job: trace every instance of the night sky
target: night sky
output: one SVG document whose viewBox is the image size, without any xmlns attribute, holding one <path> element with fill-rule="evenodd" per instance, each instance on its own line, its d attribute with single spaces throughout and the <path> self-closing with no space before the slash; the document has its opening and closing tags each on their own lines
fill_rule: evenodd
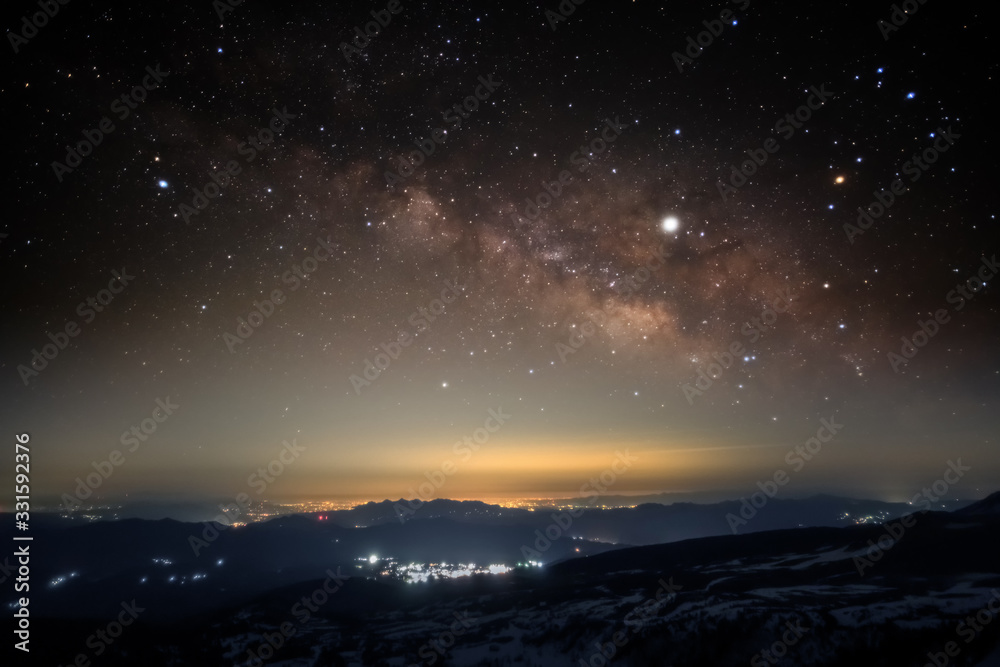
<svg viewBox="0 0 1000 667">
<path fill-rule="evenodd" d="M 9 39 L 4 84 L 8 185 L 0 251 L 4 288 L 1 420 L 8 434 L 31 433 L 33 494 L 54 501 L 118 449 L 123 461 L 97 491 L 100 498 L 215 498 L 248 490 L 248 476 L 295 442 L 303 451 L 267 489 L 268 498 L 400 498 L 449 460 L 454 467 L 438 497 L 494 499 L 539 495 L 570 497 L 627 449 L 635 462 L 608 493 L 716 491 L 737 498 L 788 464 L 785 457 L 831 419 L 844 427 L 793 477 L 789 496 L 826 492 L 902 501 L 940 477 L 951 459 L 973 468 L 953 494 L 974 499 L 1000 488 L 998 306 L 992 275 L 1000 248 L 995 230 L 996 110 L 986 103 L 997 77 L 995 35 L 981 2 L 926 3 L 892 31 L 890 3 L 716 3 L 585 2 L 558 19 L 559 3 L 390 3 L 287 4 L 248 1 L 235 6 L 200 2 L 63 5 L 30 40 Z M 375 11 L 389 21 L 363 48 L 346 47 Z M 6 6 L 5 28 L 22 34 L 36 3 Z"/>
</svg>

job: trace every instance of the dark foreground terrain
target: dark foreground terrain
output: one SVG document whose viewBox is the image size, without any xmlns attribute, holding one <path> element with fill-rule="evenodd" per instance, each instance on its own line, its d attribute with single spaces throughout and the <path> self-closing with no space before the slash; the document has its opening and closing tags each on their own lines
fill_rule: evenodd
<svg viewBox="0 0 1000 667">
<path fill-rule="evenodd" d="M 257 665 L 260 657 L 268 664 L 319 667 L 338 665 L 595 665 L 629 665 L 1000 665 L 1000 514 L 996 495 L 954 512 L 922 512 L 881 524 L 804 528 L 710 537 L 640 547 L 591 549 L 589 555 L 505 573 L 416 583 L 380 576 L 359 565 L 316 561 L 332 530 L 349 542 L 352 529 L 319 525 L 302 517 L 280 519 L 217 541 L 192 561 L 149 564 L 146 556 L 154 535 L 182 541 L 198 525 L 172 522 L 108 522 L 51 531 L 49 547 L 58 543 L 62 558 L 75 554 L 89 569 L 51 585 L 41 557 L 32 599 L 32 663 L 69 666 L 81 654 L 94 665 Z M 452 519 L 432 518 L 382 528 L 395 539 L 409 529 L 428 538 L 456 539 L 439 524 Z M 521 539 L 521 534 L 471 522 L 461 529 L 483 548 Z M 128 623 L 117 637 L 116 618 Z M 274 577 L 263 574 L 278 564 Z"/>
</svg>

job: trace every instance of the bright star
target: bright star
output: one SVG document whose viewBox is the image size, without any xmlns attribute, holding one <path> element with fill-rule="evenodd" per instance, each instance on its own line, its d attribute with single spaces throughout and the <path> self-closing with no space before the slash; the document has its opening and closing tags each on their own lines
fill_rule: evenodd
<svg viewBox="0 0 1000 667">
<path fill-rule="evenodd" d="M 679 219 L 673 216 L 665 218 L 662 224 L 662 229 L 667 232 L 670 233 L 676 232 L 679 228 Z"/>
<path fill-rule="evenodd" d="M 164 188 L 164 189 L 168 187 L 168 182 L 164 180 L 159 180 L 158 183 L 159 187 Z"/>
</svg>

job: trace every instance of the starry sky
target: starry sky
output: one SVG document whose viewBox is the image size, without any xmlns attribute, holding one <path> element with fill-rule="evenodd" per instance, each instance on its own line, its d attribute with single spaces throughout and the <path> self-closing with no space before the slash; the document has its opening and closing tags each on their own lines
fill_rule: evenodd
<svg viewBox="0 0 1000 667">
<path fill-rule="evenodd" d="M 439 498 L 570 497 L 627 449 L 636 459 L 608 493 L 715 491 L 737 498 L 787 464 L 786 453 L 815 435 L 825 419 L 844 425 L 786 488 L 789 496 L 828 492 L 901 501 L 940 477 L 951 458 L 973 467 L 954 495 L 978 498 L 1000 487 L 998 305 L 991 279 L 963 298 L 954 294 L 999 251 L 994 203 L 995 111 L 984 103 L 997 75 L 993 30 L 974 2 L 928 3 L 893 26 L 888 3 L 585 2 L 563 16 L 557 3 L 392 3 L 317 4 L 199 2 L 66 5 L 28 40 L 9 40 L 2 94 L 8 147 L 7 210 L 0 240 L 4 288 L 1 420 L 8 433 L 31 433 L 34 495 L 57 499 L 118 449 L 124 460 L 98 488 L 97 497 L 231 498 L 293 439 L 303 450 L 266 489 L 269 498 L 404 498 L 446 462 L 453 466 Z M 910 359 L 889 357 L 942 309 L 947 317 Z M 865 230 L 850 226 L 897 180 L 900 194 Z M 21 35 L 33 3 L 7 6 L 5 27 Z M 388 23 L 359 47 L 346 45 L 374 18 Z M 47 360 L 34 352 L 62 340 L 65 348 Z"/>
</svg>

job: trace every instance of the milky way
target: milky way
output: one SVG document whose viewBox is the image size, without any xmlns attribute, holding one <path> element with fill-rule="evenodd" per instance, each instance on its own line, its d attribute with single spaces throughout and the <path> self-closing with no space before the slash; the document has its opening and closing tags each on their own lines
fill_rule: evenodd
<svg viewBox="0 0 1000 667">
<path fill-rule="evenodd" d="M 39 491 L 58 497 L 165 396 L 181 406 L 101 493 L 224 495 L 293 436 L 308 446 L 302 466 L 275 485 L 274 494 L 397 498 L 497 407 L 514 415 L 443 495 L 471 497 L 521 493 L 572 493 L 581 475 L 626 446 L 640 453 L 640 464 L 618 491 L 745 490 L 780 464 L 782 451 L 814 434 L 820 419 L 836 414 L 846 428 L 799 489 L 903 497 L 955 455 L 975 463 L 967 496 L 996 485 L 997 303 L 991 279 L 958 309 L 947 297 L 998 251 L 990 202 L 993 123 L 981 98 L 996 73 L 977 5 L 925 9 L 885 40 L 880 7 L 770 7 L 728 2 L 735 21 L 678 72 L 676 57 L 728 3 L 687 7 L 587 2 L 559 20 L 545 14 L 558 5 L 449 7 L 403 2 L 365 45 L 344 49 L 383 6 L 352 4 L 306 9 L 241 4 L 221 13 L 208 2 L 100 9 L 69 5 L 11 57 L 3 93 L 12 112 L 12 208 L 0 247 L 9 286 L 4 331 L 4 422 L 45 442 Z M 76 308 L 123 268 L 137 277 L 88 321 Z M 952 316 L 901 364 L 890 361 L 940 308 Z M 31 360 L 72 319 L 81 329 L 53 359 Z M 945 132 L 960 135 L 923 167 L 913 167 Z M 67 172 L 69 148 L 102 134 L 101 140 Z M 856 234 L 851 230 L 880 199 L 886 209 Z M 436 304 L 447 281 L 460 287 L 451 303 Z M 971 52 L 948 48 L 958 38 Z"/>
</svg>

